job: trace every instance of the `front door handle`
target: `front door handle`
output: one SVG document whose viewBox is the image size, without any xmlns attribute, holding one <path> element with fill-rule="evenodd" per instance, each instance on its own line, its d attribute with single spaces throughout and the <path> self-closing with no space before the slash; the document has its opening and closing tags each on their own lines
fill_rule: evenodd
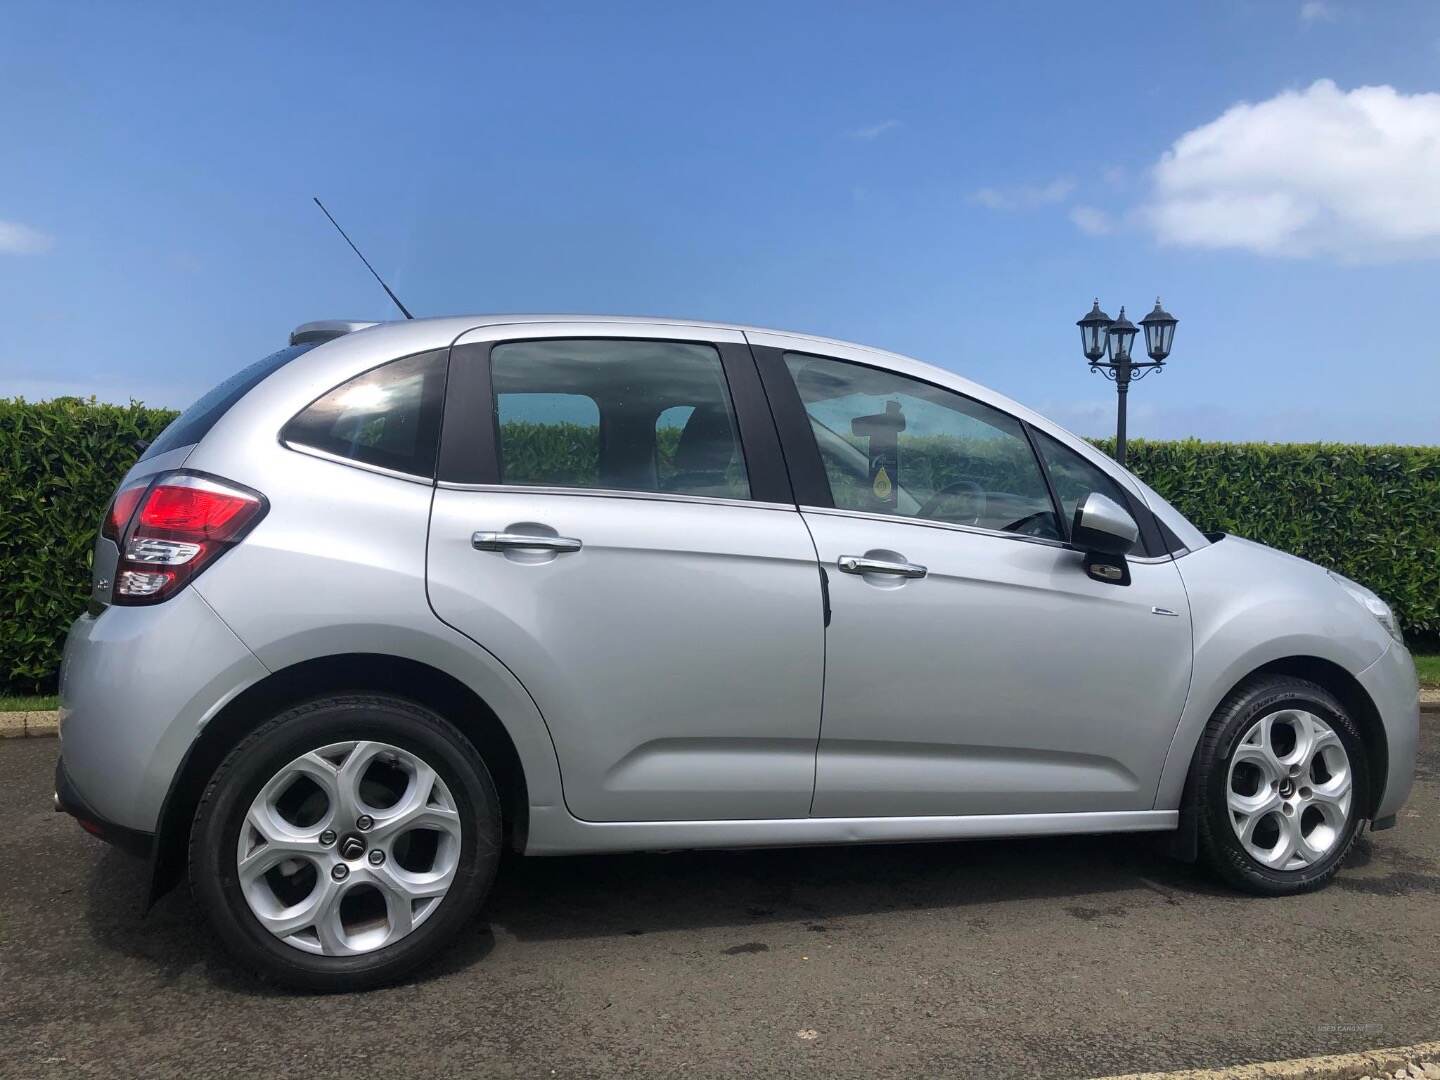
<svg viewBox="0 0 1440 1080">
<path fill-rule="evenodd" d="M 474 549 L 489 551 L 504 551 L 516 549 L 537 549 L 561 552 L 573 552 L 581 549 L 583 542 L 579 539 L 566 537 L 505 532 L 486 532 L 478 531 L 472 534 L 471 544 Z"/>
<path fill-rule="evenodd" d="M 926 566 L 904 562 L 896 562 L 846 555 L 839 558 L 837 564 L 839 571 L 851 574 L 882 574 L 908 578 L 924 578 L 928 572 Z"/>
</svg>

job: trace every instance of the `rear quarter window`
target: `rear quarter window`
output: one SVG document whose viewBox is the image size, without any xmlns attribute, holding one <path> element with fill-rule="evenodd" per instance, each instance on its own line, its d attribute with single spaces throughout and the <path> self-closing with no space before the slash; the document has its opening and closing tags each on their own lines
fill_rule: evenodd
<svg viewBox="0 0 1440 1080">
<path fill-rule="evenodd" d="M 291 447 L 308 448 L 354 462 L 429 479 L 434 475 L 445 383 L 447 351 L 442 349 L 394 360 L 350 379 L 318 398 L 288 422 L 281 434 L 282 441 Z"/>
</svg>

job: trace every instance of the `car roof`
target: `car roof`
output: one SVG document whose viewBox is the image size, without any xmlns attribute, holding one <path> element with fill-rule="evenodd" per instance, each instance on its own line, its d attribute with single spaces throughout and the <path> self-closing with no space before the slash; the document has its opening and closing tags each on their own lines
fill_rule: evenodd
<svg viewBox="0 0 1440 1080">
<path fill-rule="evenodd" d="M 423 326 L 429 331 L 446 329 L 445 324 L 452 324 L 457 331 L 488 325 L 551 323 L 588 323 L 629 324 L 639 326 L 679 326 L 782 335 L 826 345 L 835 345 L 875 352 L 886 352 L 871 345 L 792 330 L 704 319 L 667 316 L 560 313 L 478 313 L 476 314 L 417 317 L 411 320 L 354 320 L 332 319 L 306 323 L 296 329 L 295 334 L 301 334 L 312 329 L 330 330 L 337 335 L 376 327 L 399 328 L 408 325 Z"/>
</svg>

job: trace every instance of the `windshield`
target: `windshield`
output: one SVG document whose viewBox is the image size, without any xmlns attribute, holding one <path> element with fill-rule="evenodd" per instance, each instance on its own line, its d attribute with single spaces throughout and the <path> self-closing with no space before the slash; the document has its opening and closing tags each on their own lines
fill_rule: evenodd
<svg viewBox="0 0 1440 1080">
<path fill-rule="evenodd" d="M 292 360 L 313 348 L 316 343 L 306 343 L 282 349 L 250 365 L 221 382 L 201 397 L 178 417 L 151 443 L 140 459 L 149 459 L 177 448 L 198 443 L 231 407 L 259 383 Z"/>
</svg>

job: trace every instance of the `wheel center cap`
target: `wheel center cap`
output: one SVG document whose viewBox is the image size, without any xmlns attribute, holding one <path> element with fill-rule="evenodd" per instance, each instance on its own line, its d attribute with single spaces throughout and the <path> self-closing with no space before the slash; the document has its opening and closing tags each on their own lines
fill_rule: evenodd
<svg viewBox="0 0 1440 1080">
<path fill-rule="evenodd" d="M 1293 781 L 1288 778 L 1281 781 L 1279 788 L 1279 793 L 1282 798 L 1289 798 L 1294 794 L 1295 788 Z"/>
<path fill-rule="evenodd" d="M 344 859 L 351 860 L 358 859 L 364 855 L 366 850 L 365 842 L 358 836 L 351 834 L 343 838 L 339 845 L 339 852 Z"/>
</svg>

